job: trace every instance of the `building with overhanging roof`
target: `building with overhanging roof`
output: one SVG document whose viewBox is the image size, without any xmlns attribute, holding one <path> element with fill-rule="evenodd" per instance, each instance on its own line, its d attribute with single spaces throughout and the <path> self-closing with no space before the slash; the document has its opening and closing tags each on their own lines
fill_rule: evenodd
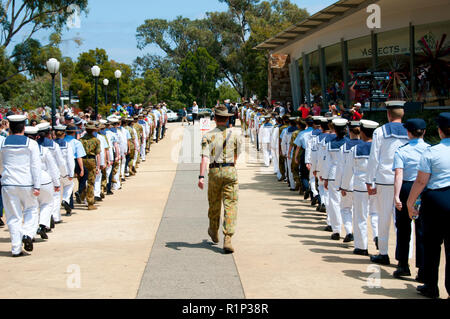
<svg viewBox="0 0 450 319">
<path fill-rule="evenodd" d="M 372 71 L 390 72 L 385 81 L 378 82 L 378 88 L 392 98 L 421 103 L 424 107 L 441 106 L 450 106 L 449 82 L 450 78 L 450 0 L 340 0 L 260 44 L 254 49 L 270 51 L 268 99 L 291 101 L 296 108 L 301 103 L 320 103 L 324 109 L 331 103 L 337 103 L 348 106 L 359 101 L 363 106 L 378 106 L 375 102 L 370 102 L 370 90 L 359 88 L 357 73 Z"/>
</svg>

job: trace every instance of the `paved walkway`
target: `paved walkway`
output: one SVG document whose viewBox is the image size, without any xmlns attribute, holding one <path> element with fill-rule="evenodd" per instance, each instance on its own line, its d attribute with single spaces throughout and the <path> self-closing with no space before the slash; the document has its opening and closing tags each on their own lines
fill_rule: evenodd
<svg viewBox="0 0 450 319">
<path fill-rule="evenodd" d="M 326 215 L 317 212 L 297 194 L 290 192 L 285 183 L 277 182 L 272 170 L 264 168 L 254 148 L 245 142 L 246 149 L 237 165 L 240 187 L 237 231 L 232 241 L 236 251 L 232 256 L 222 254 L 222 241 L 217 246 L 212 244 L 207 233 L 208 225 L 206 191 L 200 191 L 196 186 L 199 166 L 200 132 L 191 126 L 183 128 L 177 123 L 170 126 L 167 139 L 153 146 L 151 159 L 141 165 L 137 176 L 129 179 L 122 190 L 102 203 L 99 210 L 90 213 L 78 207 L 74 216 L 64 218 L 66 222 L 58 226 L 46 243 L 37 243 L 31 256 L 15 259 L 10 257 L 9 233 L 6 228 L 0 230 L 0 262 L 2 266 L 0 273 L 0 298 L 181 298 L 185 299 L 214 298 L 224 299 L 247 298 L 421 298 L 416 292 L 414 260 L 410 260 L 413 276 L 402 281 L 391 277 L 396 265 L 380 267 L 370 263 L 368 257 L 352 255 L 353 244 L 332 241 L 329 233 L 323 231 Z M 440 283 L 441 298 L 447 298 L 444 286 L 444 255 L 441 260 Z M 395 235 L 392 226 L 389 253 L 394 263 Z M 370 241 L 369 252 L 376 253 L 374 244 Z M 78 276 L 80 285 L 76 285 Z"/>
</svg>

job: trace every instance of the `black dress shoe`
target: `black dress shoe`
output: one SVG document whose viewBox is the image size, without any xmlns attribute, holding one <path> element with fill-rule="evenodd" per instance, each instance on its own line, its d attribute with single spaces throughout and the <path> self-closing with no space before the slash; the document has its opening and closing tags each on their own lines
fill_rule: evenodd
<svg viewBox="0 0 450 319">
<path fill-rule="evenodd" d="M 404 267 L 398 266 L 396 271 L 394 271 L 393 276 L 396 278 L 400 278 L 408 276 L 411 276 L 410 269 L 409 267 Z"/>
<path fill-rule="evenodd" d="M 439 290 L 436 286 L 436 288 L 432 288 L 425 284 L 417 287 L 417 291 L 422 295 L 426 297 L 435 299 L 439 298 Z"/>
<path fill-rule="evenodd" d="M 356 248 L 353 250 L 353 254 L 357 255 L 368 256 L 369 254 L 368 255 L 368 250 L 365 250 Z"/>
<path fill-rule="evenodd" d="M 316 206 L 314 205 L 318 204 L 319 200 L 319 195 L 315 196 L 313 199 L 312 197 L 311 206 Z"/>
<path fill-rule="evenodd" d="M 324 231 L 331 232 L 332 232 L 332 227 L 330 226 L 326 226 L 324 229 Z"/>
<path fill-rule="evenodd" d="M 45 229 L 46 233 L 51 233 L 52 232 L 51 228 L 47 228 L 47 226 Z"/>
<path fill-rule="evenodd" d="M 354 239 L 353 234 L 349 233 L 351 234 L 347 234 L 343 241 L 345 243 L 351 242 L 355 240 Z"/>
<path fill-rule="evenodd" d="M 415 279 L 418 282 L 424 284 L 425 282 L 423 271 L 423 269 L 419 268 L 418 274 Z"/>
<path fill-rule="evenodd" d="M 115 194 L 111 191 L 108 191 L 106 195 L 113 195 Z"/>
<path fill-rule="evenodd" d="M 25 254 L 23 251 L 18 254 L 12 254 L 12 257 L 17 258 L 17 257 L 21 257 L 25 256 Z"/>
<path fill-rule="evenodd" d="M 304 194 L 304 200 L 305 200 L 309 199 L 310 195 L 310 192 L 309 191 L 305 191 Z"/>
<path fill-rule="evenodd" d="M 340 234 L 338 233 L 334 233 L 331 235 L 331 239 L 334 240 L 340 240 Z"/>
<path fill-rule="evenodd" d="M 0 219 L 0 227 L 4 227 L 5 225 L 5 224 L 1 218 Z"/>
<path fill-rule="evenodd" d="M 97 202 L 102 202 L 103 201 L 101 197 L 94 197 L 94 200 Z"/>
<path fill-rule="evenodd" d="M 52 215 L 50 223 L 50 227 L 51 229 L 55 228 L 55 223 L 53 217 Z"/>
<path fill-rule="evenodd" d="M 41 238 L 45 240 L 49 238 L 48 237 L 45 231 L 46 226 L 40 225 L 38 229 L 37 234 L 40 235 Z"/>
<path fill-rule="evenodd" d="M 28 236 L 23 236 L 22 242 L 24 243 L 24 248 L 25 250 L 30 252 L 33 251 L 33 245 L 32 238 L 31 238 Z"/>
<path fill-rule="evenodd" d="M 326 208 L 325 204 L 321 204 L 320 207 L 319 211 L 325 213 L 326 212 Z"/>
<path fill-rule="evenodd" d="M 69 216 L 71 215 L 72 208 L 70 206 L 66 201 L 62 201 L 62 205 L 66 211 L 66 215 Z"/>
<path fill-rule="evenodd" d="M 64 221 L 61 220 L 56 222 L 54 223 L 56 224 L 60 224 Z"/>
<path fill-rule="evenodd" d="M 385 255 L 377 254 L 379 255 L 374 255 L 370 256 L 370 260 L 374 263 L 385 265 L 390 265 L 389 255 Z"/>
<path fill-rule="evenodd" d="M 375 245 L 377 250 L 379 250 L 378 239 L 378 237 L 375 237 L 374 240 Z"/>
<path fill-rule="evenodd" d="M 75 192 L 76 201 L 78 204 L 82 204 L 81 198 L 79 192 Z"/>
</svg>

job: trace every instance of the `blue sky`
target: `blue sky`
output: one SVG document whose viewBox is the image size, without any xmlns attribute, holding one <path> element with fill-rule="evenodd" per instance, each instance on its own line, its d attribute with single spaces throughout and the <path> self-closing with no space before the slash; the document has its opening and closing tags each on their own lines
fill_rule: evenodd
<svg viewBox="0 0 450 319">
<path fill-rule="evenodd" d="M 147 19 L 157 18 L 171 20 L 180 15 L 193 19 L 204 17 L 206 12 L 227 10 L 225 5 L 217 0 L 130 0 L 126 1 L 110 0 L 90 0 L 88 17 L 82 15 L 80 28 L 75 28 L 64 32 L 63 39 L 69 39 L 80 36 L 83 40 L 83 44 L 79 47 L 72 41 L 65 41 L 61 46 L 64 55 L 76 59 L 80 53 L 97 48 L 105 48 L 110 58 L 119 62 L 131 64 L 136 57 L 149 53 L 164 53 L 156 47 L 148 47 L 142 51 L 137 48 L 136 29 Z M 332 4 L 336 0 L 290 0 L 302 8 L 305 8 L 312 14 Z M 45 43 L 48 36 L 44 32 L 36 37 Z"/>
</svg>

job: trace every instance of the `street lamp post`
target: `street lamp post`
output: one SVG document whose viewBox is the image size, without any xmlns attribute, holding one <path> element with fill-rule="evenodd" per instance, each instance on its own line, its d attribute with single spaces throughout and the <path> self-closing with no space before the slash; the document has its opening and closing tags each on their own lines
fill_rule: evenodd
<svg viewBox="0 0 450 319">
<path fill-rule="evenodd" d="M 101 69 L 97 66 L 93 66 L 91 69 L 91 71 L 95 81 L 95 108 L 94 121 L 97 120 L 98 114 L 98 78 L 100 74 Z"/>
<path fill-rule="evenodd" d="M 52 126 L 53 128 L 56 124 L 56 105 L 55 86 L 55 77 L 59 70 L 60 64 L 60 63 L 57 59 L 53 58 L 52 58 L 47 61 L 47 68 L 52 77 Z"/>
<path fill-rule="evenodd" d="M 122 75 L 122 72 L 120 70 L 116 70 L 114 74 L 117 80 L 117 94 L 116 105 L 119 105 L 120 103 L 120 92 L 119 94 L 120 88 L 120 79 Z"/>
<path fill-rule="evenodd" d="M 105 106 L 108 105 L 107 93 L 107 89 L 109 84 L 109 80 L 108 79 L 104 79 L 103 82 L 103 83 L 105 90 Z"/>
</svg>

